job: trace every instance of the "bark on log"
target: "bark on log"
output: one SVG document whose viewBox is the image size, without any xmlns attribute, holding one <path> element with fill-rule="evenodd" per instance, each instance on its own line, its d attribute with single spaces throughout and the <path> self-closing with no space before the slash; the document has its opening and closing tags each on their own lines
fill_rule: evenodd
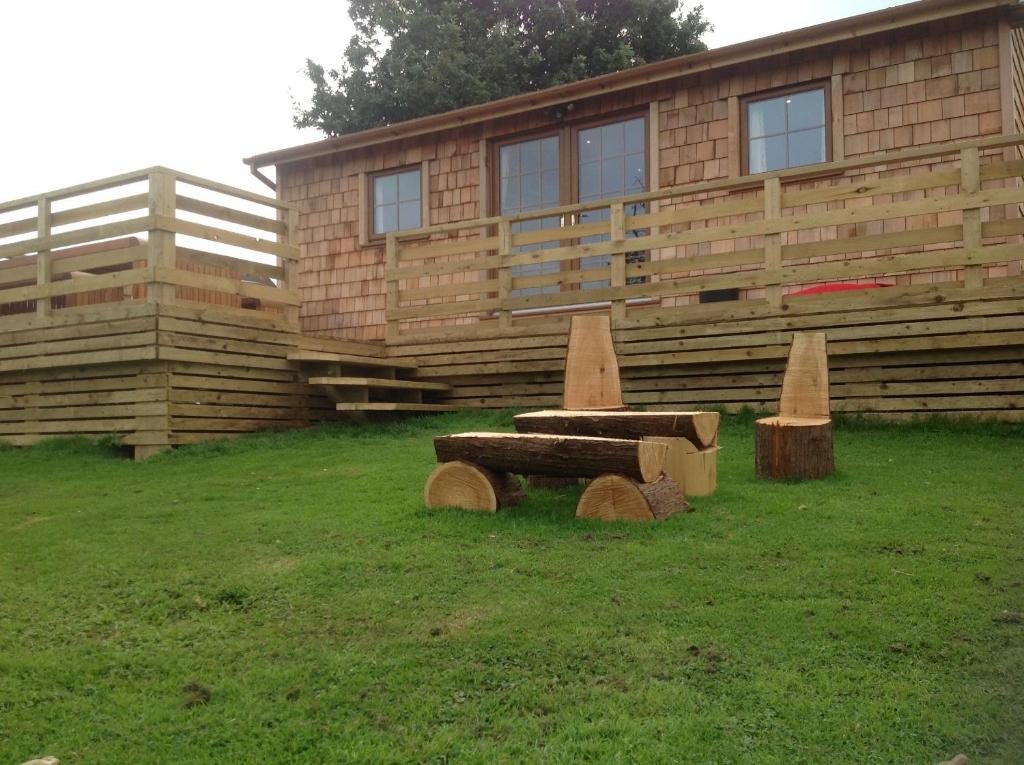
<svg viewBox="0 0 1024 765">
<path fill-rule="evenodd" d="M 597 478 L 590 483 L 578 502 L 576 516 L 582 518 L 593 518 L 607 521 L 620 520 L 663 520 L 677 512 L 688 512 L 690 508 L 676 482 L 667 475 L 652 483 L 640 483 L 621 475 L 607 474 Z"/>
<path fill-rule="evenodd" d="M 710 447 L 717 442 L 720 416 L 717 412 L 587 412 L 556 410 L 548 410 L 517 415 L 513 418 L 516 429 L 521 433 L 540 433 L 634 439 L 640 439 L 648 436 L 685 438 L 700 448 Z"/>
<path fill-rule="evenodd" d="M 527 477 L 527 483 L 531 488 L 556 489 L 579 485 L 580 479 L 576 477 L 532 475 L 531 475 Z"/>
<path fill-rule="evenodd" d="M 460 460 L 439 465 L 428 478 L 424 488 L 424 502 L 429 508 L 456 507 L 468 510 L 493 512 L 500 508 L 515 505 L 525 499 L 525 494 L 517 477 L 508 473 L 502 473 Z"/>
<path fill-rule="evenodd" d="M 619 473 L 643 482 L 652 482 L 662 474 L 666 450 L 665 444 L 640 441 L 540 434 L 465 433 L 438 437 L 433 440 L 439 462 L 462 460 L 498 471 L 520 474 L 577 477 L 591 477 L 609 473 Z"/>
<path fill-rule="evenodd" d="M 761 478 L 790 478 L 813 479 L 822 478 L 835 472 L 831 419 L 827 418 L 803 418 L 778 416 L 761 419 L 755 422 L 755 449 L 756 475 Z"/>
</svg>

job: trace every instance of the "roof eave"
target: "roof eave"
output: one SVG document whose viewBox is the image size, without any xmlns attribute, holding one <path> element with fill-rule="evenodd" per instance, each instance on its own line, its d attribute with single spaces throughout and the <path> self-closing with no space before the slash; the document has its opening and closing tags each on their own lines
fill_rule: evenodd
<svg viewBox="0 0 1024 765">
<path fill-rule="evenodd" d="M 270 165 L 282 165 L 446 129 L 450 129 L 616 91 L 660 82 L 784 53 L 843 41 L 891 30 L 1002 7 L 1017 7 L 1020 0 L 920 0 L 915 2 L 692 54 L 567 84 L 358 132 L 255 155 L 242 160 L 253 170 Z"/>
</svg>

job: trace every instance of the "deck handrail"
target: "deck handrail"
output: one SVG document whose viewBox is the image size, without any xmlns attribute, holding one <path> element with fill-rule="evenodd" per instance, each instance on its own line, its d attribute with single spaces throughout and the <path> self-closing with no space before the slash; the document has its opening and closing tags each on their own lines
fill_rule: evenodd
<svg viewBox="0 0 1024 765">
<path fill-rule="evenodd" d="M 300 299 L 296 290 L 299 249 L 297 245 L 298 207 L 289 203 L 161 166 L 157 166 L 1 203 L 0 214 L 32 210 L 27 216 L 0 224 L 0 309 L 34 303 L 35 314 L 47 317 L 56 307 L 56 300 L 89 292 L 98 302 L 107 302 L 103 289 L 118 293 L 108 300 L 141 299 L 159 303 L 221 301 L 223 293 L 242 306 L 246 300 L 279 306 L 287 321 L 297 326 Z M 55 211 L 53 203 L 144 184 L 142 194 L 131 188 L 121 196 L 97 202 L 86 199 L 78 206 Z M 179 237 L 187 237 L 233 248 L 231 255 L 180 246 Z M 273 209 L 273 217 L 242 209 L 247 204 L 258 204 Z M 195 197 L 192 187 L 218 194 L 219 203 Z M 76 263 L 76 271 L 53 269 L 57 259 Z M 53 229 L 72 224 L 85 224 L 56 234 Z M 255 235 L 238 231 L 238 227 L 259 232 Z M 246 277 L 262 278 L 265 283 L 255 283 Z M 264 262 L 272 257 L 277 265 Z"/>
<path fill-rule="evenodd" d="M 936 144 L 739 178 L 677 186 L 639 194 L 512 215 L 486 217 L 389 234 L 385 241 L 386 319 L 390 338 L 440 325 L 496 319 L 498 327 L 510 328 L 515 318 L 545 310 L 609 307 L 613 319 L 624 319 L 627 310 L 646 299 L 685 298 L 706 290 L 729 288 L 752 292 L 772 310 L 781 310 L 786 291 L 802 285 L 899 275 L 920 271 L 962 271 L 966 286 L 980 288 L 986 266 L 1024 259 L 1018 239 L 1024 232 L 1024 219 L 982 218 L 982 209 L 1024 204 L 1024 188 L 1012 180 L 1024 176 L 1024 161 L 999 151 L 1024 145 L 1024 133 Z M 549 227 L 530 231 L 515 225 L 534 220 L 558 221 Z M 528 276 L 519 267 L 544 264 L 554 271 Z M 586 269 L 581 262 L 587 258 L 606 258 L 608 263 Z M 853 236 L 836 233 L 852 227 Z"/>
</svg>

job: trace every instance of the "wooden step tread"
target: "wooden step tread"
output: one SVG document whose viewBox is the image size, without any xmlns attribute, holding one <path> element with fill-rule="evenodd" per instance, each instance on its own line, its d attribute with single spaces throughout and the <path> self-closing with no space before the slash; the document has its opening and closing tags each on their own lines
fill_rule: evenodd
<svg viewBox="0 0 1024 765">
<path fill-rule="evenodd" d="M 444 404 L 434 404 L 391 402 L 344 402 L 335 404 L 338 411 L 415 411 L 430 412 L 457 411 L 460 407 Z"/>
<path fill-rule="evenodd" d="M 332 362 L 361 367 L 381 367 L 399 369 L 417 369 L 417 364 L 413 362 L 367 357 L 347 354 L 309 350 L 296 350 L 288 353 L 286 358 L 290 361 L 307 362 Z"/>
<path fill-rule="evenodd" d="M 412 380 L 399 380 L 379 378 L 359 377 L 331 377 L 312 377 L 307 381 L 313 385 L 344 387 L 361 387 L 387 389 L 417 390 L 430 391 L 448 391 L 452 388 L 445 383 L 427 382 Z"/>
</svg>

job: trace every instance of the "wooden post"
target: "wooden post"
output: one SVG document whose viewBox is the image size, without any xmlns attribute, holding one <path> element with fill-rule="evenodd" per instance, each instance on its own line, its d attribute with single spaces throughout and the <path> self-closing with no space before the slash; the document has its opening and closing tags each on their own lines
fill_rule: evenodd
<svg viewBox="0 0 1024 765">
<path fill-rule="evenodd" d="M 764 240 L 764 267 L 772 282 L 766 287 L 766 295 L 769 305 L 773 308 L 781 308 L 782 300 L 782 289 L 780 281 L 782 244 L 780 233 L 765 235 Z M 781 218 L 781 183 L 779 177 L 769 177 L 764 182 L 764 221 Z"/>
<path fill-rule="evenodd" d="M 283 238 L 284 243 L 290 245 L 297 245 L 298 237 L 299 213 L 297 209 L 289 208 L 279 212 L 286 226 Z M 299 287 L 298 283 L 299 261 L 290 257 L 281 257 L 280 264 L 284 272 L 283 282 L 282 286 L 287 290 L 298 292 Z M 285 309 L 285 319 L 299 330 L 300 306 L 287 305 Z"/>
<path fill-rule="evenodd" d="M 397 236 L 393 233 L 387 233 L 385 241 L 385 271 L 386 293 L 386 340 L 390 341 L 398 338 L 400 331 L 400 322 L 393 317 L 399 306 L 399 283 L 394 273 L 399 263 L 399 252 Z"/>
<path fill-rule="evenodd" d="M 622 242 L 622 248 L 610 256 L 610 287 L 615 288 L 625 288 L 626 257 L 625 212 L 623 203 L 619 202 L 610 205 L 610 233 L 612 242 Z M 625 297 L 611 300 L 611 320 L 620 320 L 626 317 L 626 304 Z"/>
<path fill-rule="evenodd" d="M 512 322 L 511 310 L 505 307 L 510 296 L 512 281 L 512 274 L 511 267 L 507 265 L 507 260 L 512 254 L 512 242 L 511 223 L 505 218 L 498 223 L 498 246 L 499 266 L 497 275 L 499 308 L 498 317 L 499 329 L 510 329 Z"/>
<path fill-rule="evenodd" d="M 982 247 L 981 224 L 981 208 L 969 208 L 962 211 L 962 240 L 968 259 L 980 254 L 978 250 Z M 976 147 L 961 149 L 960 157 L 961 165 L 961 175 L 960 194 L 973 194 L 980 191 L 980 174 L 979 151 Z M 979 289 L 983 286 L 984 266 L 978 265 L 965 265 L 965 289 Z"/>
<path fill-rule="evenodd" d="M 51 231 L 51 204 L 49 199 L 44 196 L 39 198 L 37 205 L 38 209 L 37 216 L 37 238 L 41 240 L 49 238 Z M 52 263 L 50 249 L 40 249 L 36 254 L 37 275 L 36 284 L 40 287 L 51 284 L 52 279 Z M 52 299 L 49 295 L 37 297 L 36 302 L 36 313 L 41 316 L 47 316 L 51 313 Z"/>
<path fill-rule="evenodd" d="M 149 174 L 149 213 L 156 218 L 148 233 L 147 266 L 152 269 L 176 269 L 176 254 L 175 233 L 163 227 L 175 218 L 176 210 L 176 180 L 173 174 L 165 170 L 155 170 Z M 147 301 L 153 303 L 174 303 L 176 289 L 174 285 L 160 282 L 158 275 L 147 287 Z"/>
</svg>

